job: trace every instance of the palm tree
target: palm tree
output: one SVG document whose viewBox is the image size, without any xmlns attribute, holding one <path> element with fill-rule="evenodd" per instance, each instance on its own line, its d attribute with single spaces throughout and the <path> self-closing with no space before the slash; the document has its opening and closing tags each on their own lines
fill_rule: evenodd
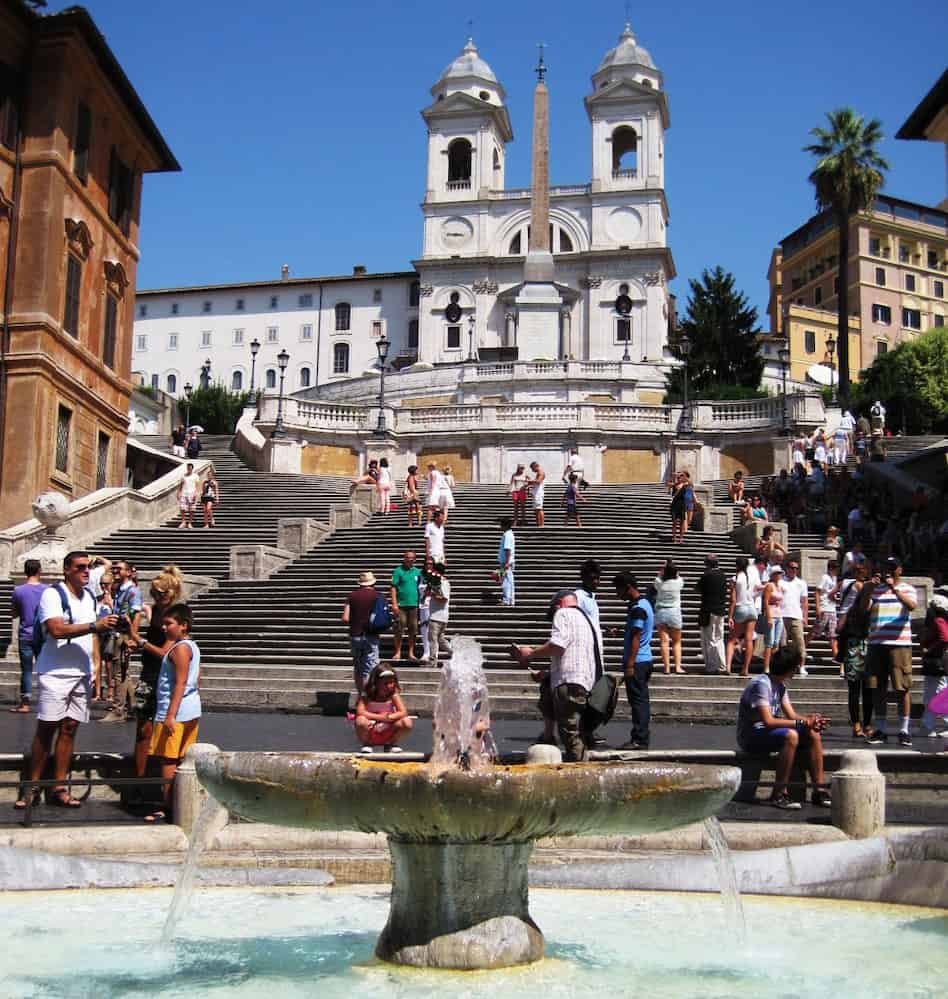
<svg viewBox="0 0 948 999">
<path fill-rule="evenodd" d="M 877 119 L 867 121 L 849 107 L 826 113 L 830 128 L 812 128 L 810 134 L 817 140 L 803 149 L 817 157 L 817 165 L 808 178 L 815 188 L 817 205 L 822 209 L 831 209 L 836 218 L 838 237 L 838 282 L 837 311 L 838 389 L 841 402 L 846 403 L 849 395 L 849 235 L 849 220 L 853 214 L 868 210 L 874 203 L 876 194 L 884 183 L 884 173 L 890 166 L 877 152 L 877 147 L 883 137 L 881 122 Z"/>
</svg>

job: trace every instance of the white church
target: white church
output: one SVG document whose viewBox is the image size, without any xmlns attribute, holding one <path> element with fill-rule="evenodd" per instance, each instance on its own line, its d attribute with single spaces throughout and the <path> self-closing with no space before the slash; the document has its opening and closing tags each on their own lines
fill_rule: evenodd
<svg viewBox="0 0 948 999">
<path fill-rule="evenodd" d="M 543 163 L 540 197 L 547 201 L 548 251 L 552 259 L 541 304 L 524 302 L 525 270 L 531 238 L 531 189 L 505 189 L 506 147 L 513 137 L 503 86 L 471 40 L 441 74 L 422 113 L 427 131 L 427 171 L 423 209 L 423 255 L 403 272 L 372 274 L 357 266 L 341 276 L 306 278 L 289 277 L 247 283 L 138 291 L 132 366 L 146 383 L 177 396 L 204 376 L 239 391 L 253 386 L 268 392 L 278 388 L 280 354 L 286 352 L 285 391 L 313 398 L 357 401 L 378 393 L 378 340 L 387 340 L 388 400 L 395 403 L 403 392 L 442 399 L 444 385 L 458 384 L 459 374 L 438 373 L 444 366 L 570 361 L 572 386 L 546 384 L 541 396 L 580 400 L 585 393 L 627 402 L 661 403 L 669 363 L 665 351 L 672 306 L 668 283 L 676 272 L 666 238 L 668 211 L 664 188 L 664 135 L 670 120 L 661 74 L 628 25 L 592 76 L 592 91 L 583 99 L 589 119 L 591 177 L 585 183 L 547 188 L 546 135 L 539 136 Z M 478 396 L 469 383 L 468 399 Z"/>
</svg>

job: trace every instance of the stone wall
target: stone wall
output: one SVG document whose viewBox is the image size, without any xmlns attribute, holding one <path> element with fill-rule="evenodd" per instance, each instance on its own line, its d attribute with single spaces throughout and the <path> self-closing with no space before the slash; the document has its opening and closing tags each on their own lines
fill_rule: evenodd
<svg viewBox="0 0 948 999">
<path fill-rule="evenodd" d="M 301 470 L 304 475 L 333 475 L 355 477 L 359 472 L 359 454 L 350 448 L 339 446 L 310 444 L 303 449 L 301 460 Z"/>
<path fill-rule="evenodd" d="M 774 460 L 773 445 L 769 440 L 765 442 L 741 443 L 727 445 L 721 449 L 719 461 L 719 477 L 723 479 L 731 479 L 735 471 L 740 470 L 746 475 L 770 475 L 774 473 Z"/>
<path fill-rule="evenodd" d="M 450 465 L 456 481 L 461 482 L 470 482 L 473 478 L 473 459 L 471 453 L 464 449 L 423 449 L 418 452 L 417 461 L 420 477 L 426 474 L 426 467 L 429 462 L 435 462 L 439 470 L 443 469 L 445 465 Z"/>
<path fill-rule="evenodd" d="M 606 484 L 659 482 L 661 478 L 662 458 L 651 449 L 617 448 L 610 448 L 602 454 L 602 481 Z"/>
</svg>

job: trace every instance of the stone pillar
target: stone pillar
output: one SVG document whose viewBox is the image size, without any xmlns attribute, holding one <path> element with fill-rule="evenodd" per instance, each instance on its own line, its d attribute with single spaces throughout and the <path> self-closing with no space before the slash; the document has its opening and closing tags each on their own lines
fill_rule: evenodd
<svg viewBox="0 0 948 999">
<path fill-rule="evenodd" d="M 688 471 L 691 476 L 692 482 L 696 484 L 701 481 L 701 457 L 702 443 L 696 440 L 684 439 L 677 439 L 672 442 L 672 464 L 675 472 Z"/>
<path fill-rule="evenodd" d="M 330 525 L 312 518 L 302 517 L 278 518 L 277 547 L 297 554 L 301 554 L 320 544 L 331 532 Z"/>
<path fill-rule="evenodd" d="M 175 824 L 179 826 L 186 835 L 190 836 L 194 824 L 208 797 L 208 793 L 198 780 L 194 761 L 196 756 L 204 754 L 215 754 L 221 752 L 217 746 L 209 743 L 195 743 L 189 748 L 176 773 L 173 790 Z M 221 808 L 218 829 L 213 832 L 212 836 L 228 822 L 228 813 L 225 808 Z"/>
<path fill-rule="evenodd" d="M 840 768 L 832 775 L 832 803 L 831 812 L 833 824 L 852 838 L 869 838 L 879 835 L 885 827 L 885 777 L 879 772 L 875 753 L 869 750 L 848 750 L 843 753 Z"/>
<path fill-rule="evenodd" d="M 561 310 L 561 327 L 562 359 L 569 361 L 572 357 L 571 322 L 571 312 L 568 308 Z"/>
<path fill-rule="evenodd" d="M 301 464 L 302 446 L 295 440 L 288 438 L 269 438 L 265 445 L 265 469 L 270 472 L 296 474 L 301 474 Z"/>
<path fill-rule="evenodd" d="M 772 439 L 773 459 L 773 463 L 772 467 L 774 475 L 779 475 L 780 471 L 785 469 L 789 472 L 792 471 L 791 442 L 791 438 L 782 436 Z"/>
<path fill-rule="evenodd" d="M 516 345 L 516 317 L 514 312 L 507 312 L 505 315 L 505 337 L 502 345 L 505 347 L 512 347 Z"/>
</svg>

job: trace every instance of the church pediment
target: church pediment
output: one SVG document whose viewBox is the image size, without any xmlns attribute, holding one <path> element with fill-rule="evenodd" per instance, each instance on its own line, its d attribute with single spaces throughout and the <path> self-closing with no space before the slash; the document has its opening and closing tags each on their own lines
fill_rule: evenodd
<svg viewBox="0 0 948 999">
<path fill-rule="evenodd" d="M 489 117 L 493 118 L 505 142 L 513 141 L 513 133 L 507 109 L 475 98 L 467 93 L 456 92 L 430 105 L 421 112 L 423 119 L 429 124 L 439 118 L 461 117 L 473 114 L 483 116 L 486 112 Z"/>
<path fill-rule="evenodd" d="M 640 101 L 644 99 L 656 102 L 661 110 L 664 128 L 668 128 L 670 124 L 670 118 L 667 99 L 664 92 L 644 85 L 631 80 L 622 79 L 610 83 L 584 99 L 584 103 L 588 112 L 591 116 L 596 108 L 606 108 L 616 104 L 632 101 Z"/>
</svg>

